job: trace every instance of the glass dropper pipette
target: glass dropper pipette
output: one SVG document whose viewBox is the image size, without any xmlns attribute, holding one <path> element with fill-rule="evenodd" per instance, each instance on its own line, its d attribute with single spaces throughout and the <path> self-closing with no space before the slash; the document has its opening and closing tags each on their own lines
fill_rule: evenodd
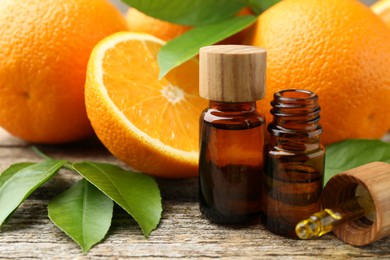
<svg viewBox="0 0 390 260">
<path fill-rule="evenodd" d="M 369 221 L 375 220 L 375 205 L 369 193 L 364 187 L 359 185 L 356 189 L 355 197 L 341 204 L 336 208 L 326 208 L 314 214 L 307 219 L 303 220 L 297 224 L 295 229 L 297 236 L 301 239 L 310 239 L 317 238 L 333 230 L 337 226 L 343 223 L 365 217 Z"/>
</svg>

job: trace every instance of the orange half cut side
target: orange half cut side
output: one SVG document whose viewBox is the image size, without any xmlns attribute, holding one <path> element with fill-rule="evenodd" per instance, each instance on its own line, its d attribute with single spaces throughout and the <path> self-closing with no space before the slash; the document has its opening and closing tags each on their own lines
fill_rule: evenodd
<svg viewBox="0 0 390 260">
<path fill-rule="evenodd" d="M 164 42 L 156 37 L 147 34 L 123 32 L 111 35 L 98 44 L 92 52 L 88 66 L 85 97 L 88 116 L 97 135 L 110 152 L 133 168 L 142 172 L 157 176 L 171 178 L 183 178 L 197 175 L 198 153 L 199 117 L 202 111 L 207 105 L 207 101 L 198 96 L 199 75 L 198 61 L 193 59 L 174 69 L 164 79 L 158 80 L 159 69 L 157 61 L 157 55 Z"/>
</svg>

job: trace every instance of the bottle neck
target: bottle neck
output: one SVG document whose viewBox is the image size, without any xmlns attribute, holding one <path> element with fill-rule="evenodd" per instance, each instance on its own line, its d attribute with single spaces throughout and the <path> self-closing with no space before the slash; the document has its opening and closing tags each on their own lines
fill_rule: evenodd
<svg viewBox="0 0 390 260">
<path fill-rule="evenodd" d="M 272 107 L 271 112 L 273 116 L 273 121 L 269 124 L 268 129 L 271 135 L 282 137 L 318 138 L 322 132 L 322 128 L 319 124 L 320 116 L 320 108 L 318 104 L 318 99 L 317 95 L 309 91 L 303 90 L 284 90 L 274 94 L 274 98 L 271 103 Z"/>
<path fill-rule="evenodd" d="M 255 110 L 256 110 L 256 103 L 255 101 L 251 102 L 227 102 L 211 101 L 210 99 L 209 104 L 209 108 L 218 110 L 222 112 L 251 112 Z"/>
<path fill-rule="evenodd" d="M 284 90 L 274 94 L 274 98 L 271 103 L 272 107 L 271 112 L 273 116 L 273 120 L 268 126 L 268 130 L 270 134 L 270 145 L 279 149 L 293 151 L 313 151 L 321 148 L 320 141 L 320 134 L 322 133 L 322 129 L 318 122 L 320 118 L 320 108 L 318 104 L 318 99 L 317 95 L 309 91 L 303 90 Z"/>
</svg>

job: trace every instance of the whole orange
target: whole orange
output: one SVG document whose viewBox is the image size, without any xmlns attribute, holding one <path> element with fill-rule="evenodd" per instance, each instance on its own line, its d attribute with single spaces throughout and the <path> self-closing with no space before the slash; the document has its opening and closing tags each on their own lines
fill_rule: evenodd
<svg viewBox="0 0 390 260">
<path fill-rule="evenodd" d="M 138 32 L 151 34 L 165 41 L 168 41 L 173 39 L 187 31 L 192 28 L 189 26 L 175 24 L 154 18 L 143 13 L 134 8 L 129 8 L 125 16 L 128 26 L 129 30 L 133 32 Z"/>
<path fill-rule="evenodd" d="M 126 19 L 130 31 L 135 32 L 146 33 L 151 34 L 165 41 L 169 41 L 177 37 L 191 29 L 193 27 L 189 26 L 181 25 L 168 22 L 154 18 L 143 13 L 134 8 L 129 8 L 126 14 Z M 223 40 L 218 44 L 241 44 L 244 40 L 246 33 L 246 29 Z M 242 8 L 237 14 L 238 16 L 252 14 L 251 10 L 248 8 Z"/>
<path fill-rule="evenodd" d="M 258 102 L 259 110 L 267 116 L 267 121 L 272 120 L 269 111 L 273 93 L 282 89 L 307 89 L 318 93 L 321 110 L 321 121 L 324 131 L 322 137 L 323 144 L 327 144 L 350 138 L 381 138 L 390 127 L 390 29 L 367 7 L 355 0 L 284 0 L 275 5 L 262 14 L 248 39 L 249 44 L 265 47 L 268 51 L 267 78 L 267 93 L 265 99 Z"/>
<path fill-rule="evenodd" d="M 381 0 L 375 3 L 370 7 L 372 11 L 378 15 L 387 25 L 389 28 L 390 26 L 390 0 Z"/>
<path fill-rule="evenodd" d="M 127 25 L 125 20 L 117 9 L 107 0 L 64 0 L 60 1 L 50 0 L 31 1 L 19 0 L 1 0 L 0 8 L 0 125 L 12 134 L 28 141 L 42 143 L 60 143 L 72 141 L 84 138 L 92 133 L 92 129 L 87 118 L 84 101 L 84 88 L 86 69 L 89 56 L 95 44 L 104 37 L 114 32 L 127 29 Z"/>
</svg>

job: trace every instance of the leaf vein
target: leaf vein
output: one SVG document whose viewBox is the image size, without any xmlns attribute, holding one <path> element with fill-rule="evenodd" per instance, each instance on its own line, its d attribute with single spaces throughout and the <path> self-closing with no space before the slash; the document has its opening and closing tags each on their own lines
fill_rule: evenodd
<svg viewBox="0 0 390 260">
<path fill-rule="evenodd" d="M 106 173 L 106 172 L 97 165 L 89 162 L 85 162 L 89 165 L 94 168 L 95 168 L 103 174 L 110 182 L 115 189 L 121 196 L 124 200 L 125 203 L 129 210 L 130 208 L 131 210 L 131 208 L 121 191 L 117 187 L 115 184 L 115 183 Z M 133 214 L 134 213 L 130 210 L 129 214 L 130 213 L 134 218 Z M 112 199 L 115 201 L 115 200 L 113 197 Z M 99 188 L 98 186 L 95 187 Z M 107 194 L 106 194 L 106 195 L 110 196 Z M 119 204 L 118 201 L 117 203 Z M 122 204 L 121 206 L 123 207 Z"/>
</svg>

